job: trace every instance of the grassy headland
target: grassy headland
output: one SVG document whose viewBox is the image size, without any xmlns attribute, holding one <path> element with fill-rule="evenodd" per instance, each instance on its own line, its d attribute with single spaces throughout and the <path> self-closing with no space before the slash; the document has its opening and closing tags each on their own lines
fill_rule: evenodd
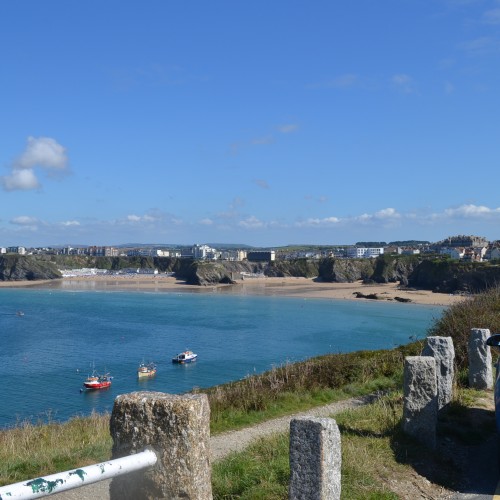
<svg viewBox="0 0 500 500">
<path fill-rule="evenodd" d="M 364 351 L 353 353 L 322 356 L 298 363 L 283 365 L 263 374 L 205 390 L 210 400 L 212 433 L 246 426 L 274 417 L 292 413 L 354 395 L 369 393 L 377 390 L 396 391 L 381 403 L 381 411 L 386 413 L 386 417 L 376 416 L 379 410 L 368 410 L 376 419 L 367 425 L 367 415 L 359 414 L 359 424 L 355 424 L 356 418 L 350 414 L 346 417 L 336 416 L 342 432 L 343 454 L 351 453 L 355 456 L 384 456 L 394 466 L 393 473 L 398 474 L 396 465 L 400 460 L 400 454 L 418 452 L 419 446 L 400 435 L 401 396 L 396 392 L 401 389 L 404 356 L 420 354 L 423 341 L 383 351 Z M 41 425 L 23 423 L 14 428 L 0 431 L 0 484 L 8 484 L 30 478 L 105 460 L 111 457 L 111 440 L 109 436 L 109 415 L 94 415 L 84 418 L 75 418 L 64 424 L 52 423 Z M 489 328 L 492 332 L 500 330 L 500 288 L 493 288 L 485 292 L 449 307 L 429 331 L 429 335 L 452 336 L 455 345 L 457 368 L 463 374 L 467 366 L 466 357 L 469 328 Z M 348 458 L 343 459 L 343 492 L 354 487 L 348 477 L 367 478 L 362 487 L 377 493 L 370 498 L 396 498 L 387 486 L 387 473 L 369 472 L 366 464 L 356 471 Z M 229 491 L 228 480 L 232 457 L 214 468 L 214 488 L 219 498 L 257 498 L 250 493 L 256 482 L 241 479 L 246 485 L 242 490 L 241 481 Z M 276 474 L 279 482 L 271 481 L 263 498 L 283 498 L 281 484 L 287 483 L 287 445 L 285 436 L 279 438 L 277 443 L 261 443 L 270 450 L 285 455 L 277 456 L 278 466 Z M 461 395 L 454 403 L 458 416 L 468 403 Z M 242 467 L 256 478 L 260 475 L 254 466 Z M 264 457 L 265 469 L 270 475 L 267 456 L 262 450 L 255 453 Z M 458 385 L 466 385 L 467 377 L 458 378 Z M 362 494 L 354 493 L 349 498 L 361 498 Z M 243 470 L 241 466 L 235 466 L 241 476 Z M 377 441 L 377 436 L 382 436 L 385 441 Z M 459 387 L 457 394 L 463 394 L 463 389 Z M 363 469 L 367 473 L 360 477 Z"/>
</svg>

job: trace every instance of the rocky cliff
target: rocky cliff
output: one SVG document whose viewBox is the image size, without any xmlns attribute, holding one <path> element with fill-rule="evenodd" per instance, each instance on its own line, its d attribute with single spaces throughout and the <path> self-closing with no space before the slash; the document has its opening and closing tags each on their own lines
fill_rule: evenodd
<svg viewBox="0 0 500 500">
<path fill-rule="evenodd" d="M 385 255 L 375 259 L 343 259 L 327 258 L 320 260 L 299 259 L 266 263 L 216 261 L 198 261 L 190 259 L 139 257 L 130 258 L 124 257 L 44 256 L 26 256 L 8 255 L 0 257 L 0 280 L 36 280 L 61 278 L 58 269 L 69 268 L 95 267 L 100 269 L 117 270 L 128 268 L 140 268 L 157 269 L 161 272 L 174 272 L 176 277 L 191 285 L 211 286 L 221 283 L 233 283 L 239 280 L 242 272 L 261 274 L 271 277 L 299 277 L 314 278 L 327 282 L 351 282 L 360 281 L 382 283 L 397 282 L 401 285 L 447 293 L 462 292 L 475 293 L 500 284 L 500 266 L 488 263 L 465 263 L 451 260 L 416 256 L 393 256 Z"/>
<path fill-rule="evenodd" d="M 61 274 L 54 263 L 49 261 L 31 256 L 10 255 L 0 257 L 0 281 L 39 280 L 44 280 L 61 278 Z"/>
</svg>

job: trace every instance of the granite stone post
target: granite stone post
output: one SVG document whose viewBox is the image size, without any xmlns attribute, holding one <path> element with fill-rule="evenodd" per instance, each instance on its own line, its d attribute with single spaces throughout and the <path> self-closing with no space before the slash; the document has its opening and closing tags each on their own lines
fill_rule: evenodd
<svg viewBox="0 0 500 500">
<path fill-rule="evenodd" d="M 437 389 L 438 405 L 438 411 L 451 402 L 453 394 L 454 370 L 454 365 L 455 353 L 452 337 L 444 337 L 432 336 L 426 338 L 426 344 L 422 352 L 422 356 L 430 356 L 434 357 L 436 364 Z"/>
<path fill-rule="evenodd" d="M 492 362 L 490 347 L 486 343 L 487 338 L 490 337 L 490 329 L 485 329 L 473 328 L 470 332 L 468 347 L 469 373 L 469 383 L 470 387 L 478 389 L 492 389 L 493 385 Z"/>
<path fill-rule="evenodd" d="M 403 431 L 418 440 L 431 449 L 435 449 L 436 445 L 436 431 L 438 411 L 437 386 L 436 373 L 436 362 L 434 358 L 429 356 L 410 356 L 405 358 L 404 371 Z"/>
<path fill-rule="evenodd" d="M 212 499 L 210 455 L 210 433 L 209 428 L 210 410 L 207 396 L 202 394 L 174 395 L 157 392 L 137 392 L 118 396 L 115 400 L 110 423 L 110 429 L 113 440 L 113 459 L 139 452 L 149 445 L 156 453 L 159 460 L 154 468 L 145 472 L 127 474 L 113 479 L 110 488 L 110 500 L 149 499 L 160 499 L 207 500 Z"/>
<path fill-rule="evenodd" d="M 341 485 L 341 453 L 340 432 L 334 419 L 328 418 L 312 418 L 303 417 L 290 420 L 290 471 L 289 500 L 335 500 L 340 499 Z"/>
</svg>

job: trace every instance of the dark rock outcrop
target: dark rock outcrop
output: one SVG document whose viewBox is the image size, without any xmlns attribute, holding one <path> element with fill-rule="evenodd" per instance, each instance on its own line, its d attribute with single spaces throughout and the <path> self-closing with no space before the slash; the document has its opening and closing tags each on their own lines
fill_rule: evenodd
<svg viewBox="0 0 500 500">
<path fill-rule="evenodd" d="M 188 259 L 157 257 L 101 257 L 50 255 L 31 256 L 5 255 L 0 257 L 0 281 L 39 280 L 62 278 L 58 269 L 71 268 L 93 267 L 115 271 L 128 268 L 157 269 L 160 273 L 171 272 L 179 279 L 189 284 L 208 286 L 236 283 L 241 280 L 242 273 L 259 274 L 270 277 L 297 277 L 314 278 L 326 282 L 349 283 L 361 280 L 366 284 L 398 282 L 402 286 L 444 293 L 477 293 L 500 284 L 500 266 L 489 263 L 468 263 L 433 257 L 384 255 L 374 259 L 354 259 L 328 258 L 317 260 L 299 259 L 268 262 L 228 261 L 203 261 Z"/>
<path fill-rule="evenodd" d="M 32 256 L 12 255 L 0 256 L 0 281 L 24 281 L 45 280 L 61 278 L 61 274 L 54 263 L 43 259 L 38 259 Z"/>
<path fill-rule="evenodd" d="M 360 280 L 368 280 L 372 278 L 375 264 L 373 259 L 342 259 L 328 258 L 320 261 L 318 269 L 318 275 L 321 280 L 328 282 L 351 283 Z"/>
</svg>

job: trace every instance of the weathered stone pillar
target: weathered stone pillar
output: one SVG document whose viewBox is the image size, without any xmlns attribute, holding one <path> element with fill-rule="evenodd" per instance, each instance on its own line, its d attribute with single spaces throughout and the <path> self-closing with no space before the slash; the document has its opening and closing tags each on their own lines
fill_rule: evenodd
<svg viewBox="0 0 500 500">
<path fill-rule="evenodd" d="M 430 356 L 434 357 L 436 364 L 437 389 L 438 405 L 438 411 L 446 406 L 452 399 L 453 393 L 454 371 L 454 365 L 455 353 L 452 337 L 444 337 L 432 336 L 426 338 L 426 344 L 422 352 L 422 356 Z"/>
<path fill-rule="evenodd" d="M 468 347 L 469 371 L 469 383 L 470 387 L 478 389 L 491 389 L 493 386 L 492 361 L 490 348 L 486 343 L 487 338 L 490 337 L 490 329 L 485 329 L 473 328 L 470 332 Z"/>
<path fill-rule="evenodd" d="M 425 356 L 411 356 L 405 358 L 404 371 L 404 395 L 403 418 L 403 431 L 418 440 L 431 449 L 435 449 L 436 445 L 436 430 L 438 410 L 437 395 L 436 366 L 436 362 L 433 357 Z"/>
<path fill-rule="evenodd" d="M 157 392 L 136 392 L 119 396 L 115 400 L 110 423 L 110 428 L 113 441 L 113 458 L 117 458 L 141 451 L 146 446 L 151 446 L 158 455 L 158 462 L 152 470 L 129 474 L 113 479 L 110 488 L 110 500 L 147 499 L 176 499 L 207 500 L 212 499 L 210 456 L 210 433 L 209 428 L 210 410 L 207 396 L 202 394 L 174 395 Z"/>
<path fill-rule="evenodd" d="M 303 418 L 292 419 L 290 425 L 290 475 L 289 500 L 333 500 L 340 499 L 341 485 L 341 453 L 340 432 L 334 419 L 328 418 Z"/>
</svg>

